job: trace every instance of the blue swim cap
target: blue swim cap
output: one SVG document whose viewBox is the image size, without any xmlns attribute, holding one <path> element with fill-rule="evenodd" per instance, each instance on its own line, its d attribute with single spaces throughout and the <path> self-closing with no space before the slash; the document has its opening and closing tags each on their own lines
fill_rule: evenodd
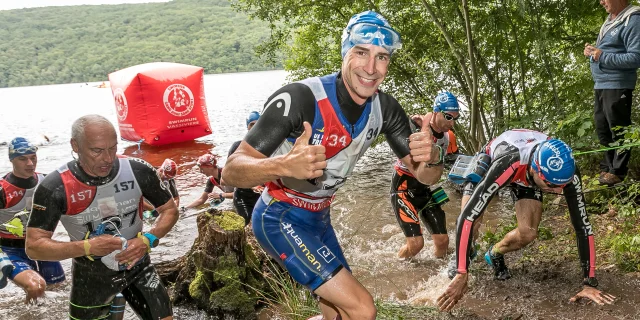
<svg viewBox="0 0 640 320">
<path fill-rule="evenodd" d="M 452 93 L 445 91 L 438 94 L 434 100 L 433 109 L 434 112 L 448 111 L 451 112 L 459 112 L 459 105 L 456 97 Z"/>
<path fill-rule="evenodd" d="M 373 11 L 367 11 L 353 15 L 342 33 L 342 46 L 341 53 L 343 58 L 352 47 L 358 44 L 371 44 L 383 47 L 391 54 L 396 50 L 402 48 L 402 42 L 399 33 L 392 28 L 387 20 L 381 15 Z"/>
<path fill-rule="evenodd" d="M 564 142 L 558 139 L 551 139 L 543 142 L 539 145 L 531 160 L 531 165 L 534 171 L 540 175 L 546 181 L 555 185 L 565 185 L 572 181 L 576 167 L 574 158 L 571 147 Z"/>
<path fill-rule="evenodd" d="M 248 116 L 246 119 L 246 122 L 247 128 L 251 122 L 256 121 L 260 118 L 260 114 L 256 111 L 252 111 Z"/>
<path fill-rule="evenodd" d="M 27 139 L 21 137 L 17 137 L 10 141 L 8 146 L 9 158 L 10 161 L 20 156 L 32 154 L 36 154 L 38 147 L 30 143 Z"/>
</svg>

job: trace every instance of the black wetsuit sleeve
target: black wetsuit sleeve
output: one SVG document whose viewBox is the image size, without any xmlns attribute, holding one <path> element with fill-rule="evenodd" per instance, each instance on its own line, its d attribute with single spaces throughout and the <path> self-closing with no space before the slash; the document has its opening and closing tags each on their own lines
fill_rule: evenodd
<svg viewBox="0 0 640 320">
<path fill-rule="evenodd" d="M 6 203 L 5 198 L 6 200 L 6 195 L 4 189 L 2 188 L 0 188 L 0 209 L 2 209 L 6 208 Z"/>
<path fill-rule="evenodd" d="M 408 139 L 411 133 L 410 123 L 409 118 L 396 99 L 389 95 L 381 92 L 379 97 L 381 101 L 383 122 L 381 133 L 385 134 L 387 142 L 397 157 L 401 159 L 410 154 L 409 143 Z"/>
<path fill-rule="evenodd" d="M 135 178 L 138 183 L 143 196 L 156 208 L 163 205 L 173 198 L 169 190 L 161 180 L 158 173 L 155 168 L 145 161 L 141 159 L 133 158 L 129 158 L 130 164 Z"/>
<path fill-rule="evenodd" d="M 595 278 L 595 245 L 593 229 L 589 221 L 586 210 L 584 195 L 582 191 L 583 187 L 579 171 L 577 169 L 572 182 L 565 186 L 563 192 L 568 206 L 571 222 L 575 230 L 578 250 L 584 278 L 590 277 Z"/>
<path fill-rule="evenodd" d="M 45 178 L 37 187 L 34 193 L 32 209 L 28 223 L 28 227 L 37 228 L 52 232 L 54 231 L 61 217 L 66 211 L 66 197 L 63 183 L 60 175 L 56 170 Z"/>
<path fill-rule="evenodd" d="M 296 138 L 301 135 L 304 129 L 303 122 L 306 121 L 313 125 L 315 114 L 315 98 L 310 88 L 303 84 L 299 83 L 294 83 L 284 86 L 273 94 L 266 103 L 262 114 L 254 126 L 247 134 L 244 139 L 252 147 L 267 157 L 271 155 L 286 138 L 291 137 Z"/>
<path fill-rule="evenodd" d="M 473 234 L 473 225 L 477 223 L 477 219 L 482 216 L 491 200 L 498 192 L 501 188 L 510 183 L 518 168 L 520 156 L 518 150 L 516 149 L 504 154 L 492 161 L 491 165 L 482 180 L 477 184 L 457 221 L 456 240 L 456 251 L 457 273 L 467 273 L 467 269 L 470 262 L 470 254 L 472 250 Z"/>
<path fill-rule="evenodd" d="M 239 146 L 241 142 L 242 141 L 235 141 L 231 146 L 228 152 L 228 157 L 232 155 L 237 149 Z"/>
<path fill-rule="evenodd" d="M 174 198 L 178 198 L 179 196 L 179 195 L 176 184 L 174 179 L 170 179 L 169 181 L 168 179 L 169 190 L 173 197 Z"/>
<path fill-rule="evenodd" d="M 213 190 L 215 186 L 212 182 L 210 176 L 207 180 L 207 182 L 204 191 L 206 193 L 211 193 Z"/>
</svg>

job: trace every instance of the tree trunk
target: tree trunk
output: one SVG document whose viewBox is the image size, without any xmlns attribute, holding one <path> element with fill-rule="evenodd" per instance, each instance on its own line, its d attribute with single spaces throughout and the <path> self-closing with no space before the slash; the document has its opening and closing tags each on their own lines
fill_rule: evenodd
<svg viewBox="0 0 640 320">
<path fill-rule="evenodd" d="M 261 270 L 266 258 L 261 250 L 254 250 L 248 238 L 244 228 L 244 219 L 233 212 L 222 212 L 211 208 L 210 211 L 201 213 L 197 218 L 198 236 L 189 252 L 183 257 L 170 262 L 158 263 L 156 267 L 164 283 L 174 283 L 173 288 L 169 291 L 173 304 L 193 302 L 200 308 L 205 310 L 210 314 L 221 319 L 255 319 L 260 292 L 265 293 L 266 287 Z"/>
</svg>

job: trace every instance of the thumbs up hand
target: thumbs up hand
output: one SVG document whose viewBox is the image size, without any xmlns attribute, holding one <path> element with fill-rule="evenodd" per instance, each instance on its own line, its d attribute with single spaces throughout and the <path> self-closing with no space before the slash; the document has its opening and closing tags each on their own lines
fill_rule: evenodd
<svg viewBox="0 0 640 320">
<path fill-rule="evenodd" d="M 429 113 L 426 115 L 421 117 L 421 131 L 410 135 L 409 139 L 410 143 L 409 142 L 410 153 L 414 162 L 437 163 L 440 159 L 440 148 L 434 144 L 434 138 L 432 133 L 431 124 L 430 126 L 433 117 L 433 113 Z M 420 120 L 415 122 L 420 123 Z"/>
<path fill-rule="evenodd" d="M 311 179 L 319 177 L 323 175 L 323 171 L 326 167 L 326 162 L 325 147 L 321 145 L 310 145 L 309 142 L 312 136 L 312 130 L 311 126 L 308 122 L 304 122 L 304 131 L 302 135 L 298 137 L 292 148 L 285 157 L 286 168 L 289 172 L 287 176 L 299 179 Z"/>
</svg>

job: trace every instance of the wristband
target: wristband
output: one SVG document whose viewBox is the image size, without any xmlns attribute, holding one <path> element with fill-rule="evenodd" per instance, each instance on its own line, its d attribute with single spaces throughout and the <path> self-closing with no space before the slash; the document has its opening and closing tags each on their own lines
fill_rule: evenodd
<svg viewBox="0 0 640 320">
<path fill-rule="evenodd" d="M 594 277 L 587 277 L 589 278 L 585 278 L 583 282 L 583 285 L 589 286 L 595 288 L 597 288 L 598 284 L 598 282 L 596 278 Z"/>
<path fill-rule="evenodd" d="M 85 239 L 83 242 L 84 247 L 85 255 L 89 260 L 94 261 L 94 260 L 91 256 L 90 250 L 91 246 L 89 242 L 89 239 Z"/>
<path fill-rule="evenodd" d="M 141 239 L 145 244 L 147 247 L 147 253 L 150 253 L 151 251 L 151 246 L 148 238 L 146 237 L 140 233 L 138 233 L 137 236 L 137 238 Z"/>
<path fill-rule="evenodd" d="M 432 167 L 441 165 L 444 161 L 444 156 L 443 149 L 441 146 L 437 145 L 435 145 L 439 150 L 438 157 L 439 157 L 437 162 L 433 163 L 428 163 L 427 162 L 426 167 Z"/>
<path fill-rule="evenodd" d="M 149 244 L 150 248 L 154 248 L 158 246 L 159 242 L 159 238 L 154 235 L 150 233 L 144 233 L 143 235 L 149 242 Z"/>
</svg>

